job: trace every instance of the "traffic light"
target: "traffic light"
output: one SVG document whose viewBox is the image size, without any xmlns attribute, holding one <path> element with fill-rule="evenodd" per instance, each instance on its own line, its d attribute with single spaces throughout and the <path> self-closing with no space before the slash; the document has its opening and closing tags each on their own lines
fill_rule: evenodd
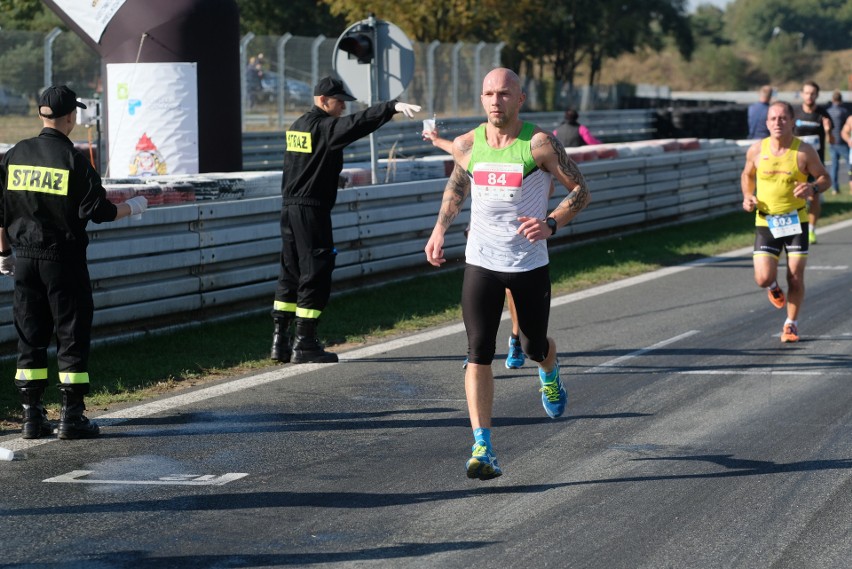
<svg viewBox="0 0 852 569">
<path fill-rule="evenodd" d="M 338 46 L 339 49 L 349 54 L 349 59 L 356 58 L 359 63 L 366 64 L 371 63 L 375 56 L 374 39 L 374 29 L 366 24 L 360 24 L 347 31 L 339 41 Z"/>
</svg>

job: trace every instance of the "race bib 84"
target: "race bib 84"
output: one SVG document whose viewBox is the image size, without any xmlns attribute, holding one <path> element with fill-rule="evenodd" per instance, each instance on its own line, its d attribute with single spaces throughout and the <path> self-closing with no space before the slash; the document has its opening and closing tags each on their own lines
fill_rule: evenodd
<svg viewBox="0 0 852 569">
<path fill-rule="evenodd" d="M 479 163 L 474 166 L 472 174 L 472 191 L 477 198 L 488 200 L 511 201 L 519 201 L 522 195 L 523 175 L 523 164 L 517 163 Z"/>
</svg>

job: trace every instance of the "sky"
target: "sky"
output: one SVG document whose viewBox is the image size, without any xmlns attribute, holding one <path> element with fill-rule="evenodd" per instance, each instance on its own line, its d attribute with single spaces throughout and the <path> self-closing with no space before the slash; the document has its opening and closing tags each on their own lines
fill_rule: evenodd
<svg viewBox="0 0 852 569">
<path fill-rule="evenodd" d="M 687 5 L 688 7 L 687 12 L 694 12 L 697 7 L 702 4 L 711 4 L 720 8 L 724 9 L 732 0 L 688 0 Z"/>
</svg>

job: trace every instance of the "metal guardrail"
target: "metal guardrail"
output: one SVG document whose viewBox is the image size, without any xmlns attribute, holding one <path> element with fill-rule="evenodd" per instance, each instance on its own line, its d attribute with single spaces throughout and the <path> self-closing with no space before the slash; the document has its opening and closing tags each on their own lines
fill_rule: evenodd
<svg viewBox="0 0 852 569">
<path fill-rule="evenodd" d="M 150 208 L 139 221 L 124 219 L 110 224 L 90 225 L 89 265 L 95 302 L 94 328 L 104 335 L 115 331 L 142 330 L 183 321 L 195 321 L 272 301 L 278 272 L 280 195 L 229 201 L 214 201 Z M 706 149 L 663 153 L 651 156 L 594 161 L 578 164 L 592 189 L 593 200 L 589 208 L 551 240 L 554 247 L 604 231 L 637 229 L 656 223 L 678 221 L 735 211 L 740 207 L 739 177 L 746 148 L 720 141 Z M 370 277 L 380 278 L 426 268 L 423 249 L 434 225 L 446 178 L 342 189 L 333 214 L 334 236 L 339 253 L 334 278 L 338 284 L 357 284 Z M 13 280 L 0 278 L 0 344 L 16 339 L 12 318 Z M 469 209 L 465 209 L 447 234 L 445 250 L 449 260 L 462 260 L 466 241 L 462 231 L 469 219 Z M 277 193 L 280 177 L 267 176 L 271 191 Z M 558 188 L 549 206 L 554 208 L 566 193 Z"/>
<path fill-rule="evenodd" d="M 656 111 L 647 109 L 620 110 L 584 112 L 580 119 L 601 142 L 625 142 L 654 138 L 656 133 Z M 384 159 L 392 157 L 437 154 L 442 152 L 421 136 L 422 126 L 421 121 L 398 118 L 379 129 L 375 134 L 378 157 Z M 243 137 L 243 168 L 248 171 L 282 168 L 285 143 L 284 133 L 280 131 L 264 132 L 244 132 Z M 436 122 L 442 137 L 452 138 L 470 130 L 484 121 L 482 117 L 440 119 Z M 346 162 L 367 162 L 371 160 L 369 138 L 364 138 L 348 146 L 344 154 Z M 522 113 L 522 117 L 547 130 L 554 130 L 562 120 L 564 113 Z"/>
</svg>

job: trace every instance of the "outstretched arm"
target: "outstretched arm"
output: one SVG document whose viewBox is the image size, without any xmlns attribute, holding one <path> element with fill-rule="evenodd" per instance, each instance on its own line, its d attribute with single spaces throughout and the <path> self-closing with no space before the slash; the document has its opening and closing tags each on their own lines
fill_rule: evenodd
<svg viewBox="0 0 852 569">
<path fill-rule="evenodd" d="M 452 140 L 441 137 L 436 129 L 431 131 L 423 131 L 422 135 L 425 140 L 430 140 L 433 145 L 443 151 L 452 154 L 453 152 L 453 142 Z"/>
</svg>

